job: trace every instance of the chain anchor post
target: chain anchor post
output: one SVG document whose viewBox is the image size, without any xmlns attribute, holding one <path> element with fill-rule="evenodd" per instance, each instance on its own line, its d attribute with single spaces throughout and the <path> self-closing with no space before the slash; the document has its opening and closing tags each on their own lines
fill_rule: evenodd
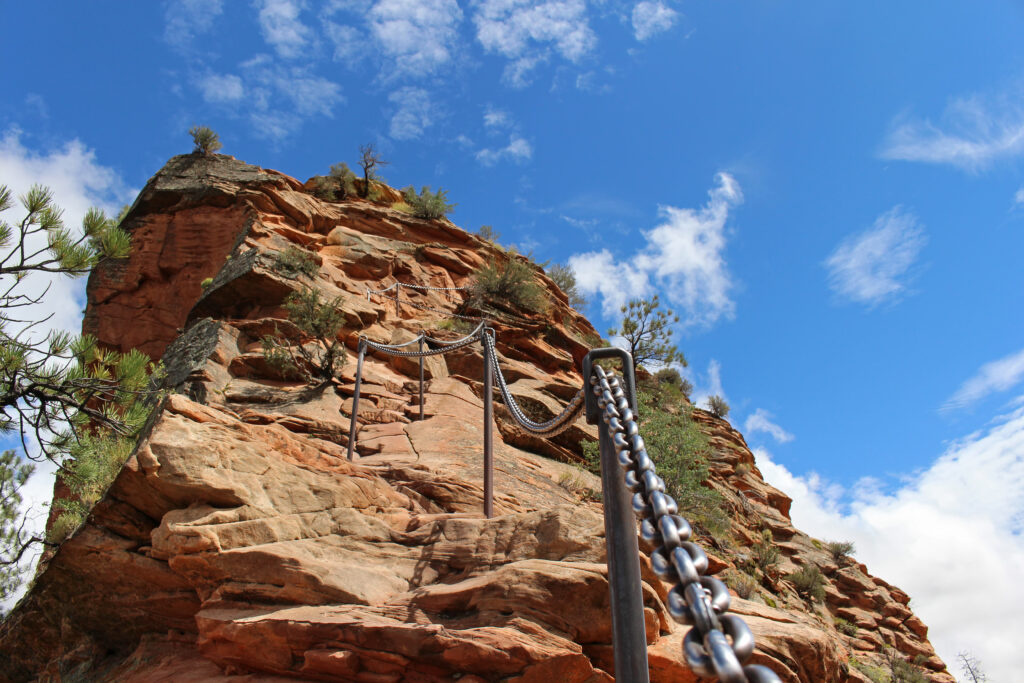
<svg viewBox="0 0 1024 683">
<path fill-rule="evenodd" d="M 481 336 L 480 340 L 483 348 L 483 372 L 484 436 L 484 516 L 489 519 L 493 517 L 493 367 L 493 363 L 491 347 L 487 339 L 488 330 L 485 326 L 480 332 Z"/>
<path fill-rule="evenodd" d="M 364 339 L 360 339 L 358 345 L 358 357 L 355 381 L 349 436 L 347 456 L 349 461 L 353 461 L 353 456 L 356 438 L 357 418 L 360 393 L 363 363 L 366 349 L 366 343 Z"/>
<path fill-rule="evenodd" d="M 423 354 L 424 344 L 424 334 L 421 330 L 419 341 L 419 353 L 421 354 L 419 357 L 419 421 L 424 421 L 424 358 Z"/>
<path fill-rule="evenodd" d="M 589 385 L 594 361 L 606 358 L 616 359 L 621 362 L 627 400 L 636 414 L 636 397 L 632 358 L 626 351 L 616 348 L 593 349 L 585 358 L 583 365 L 584 387 L 587 423 L 598 424 L 603 500 L 612 623 L 615 680 L 633 683 L 649 683 L 649 672 L 637 533 L 637 524 L 631 505 L 632 496 L 627 488 L 618 464 L 616 451 L 606 424 L 603 423 L 597 397 Z"/>
</svg>

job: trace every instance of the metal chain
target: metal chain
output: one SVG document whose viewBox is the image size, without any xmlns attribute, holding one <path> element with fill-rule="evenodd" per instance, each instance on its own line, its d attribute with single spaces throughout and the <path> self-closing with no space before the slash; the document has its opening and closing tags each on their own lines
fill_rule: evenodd
<svg viewBox="0 0 1024 683">
<path fill-rule="evenodd" d="M 408 283 L 396 282 L 384 289 L 380 290 L 374 290 L 366 289 L 367 299 L 369 300 L 370 294 L 382 294 L 398 287 L 404 287 L 424 291 L 466 291 L 470 288 L 466 286 L 456 287 L 438 287 L 426 285 L 417 285 Z"/>
<path fill-rule="evenodd" d="M 469 336 L 462 339 L 445 344 L 443 347 L 421 351 L 404 351 L 398 350 L 397 346 L 405 346 L 409 343 L 394 346 L 382 344 L 364 338 L 363 340 L 368 347 L 386 354 L 396 356 L 413 358 L 440 355 L 471 345 L 477 341 L 478 336 Z M 419 338 L 412 341 L 419 341 Z"/>
<path fill-rule="evenodd" d="M 450 317 L 474 321 L 483 321 L 484 318 L 476 316 L 470 316 L 459 314 L 438 308 L 416 303 L 410 300 L 401 300 L 397 297 L 383 296 L 381 298 L 398 303 L 401 305 L 407 305 L 417 309 L 430 311 L 440 313 Z"/>
<path fill-rule="evenodd" d="M 483 341 L 488 346 L 494 375 L 503 400 L 516 422 L 526 431 L 536 435 L 552 437 L 571 427 L 585 406 L 583 389 L 579 390 L 560 414 L 545 422 L 541 423 L 534 422 L 527 417 L 509 391 L 498 362 L 494 341 L 485 329 L 482 333 Z"/>
<path fill-rule="evenodd" d="M 684 655 L 688 665 L 698 676 L 716 678 L 726 683 L 781 683 L 781 679 L 767 667 L 756 665 L 742 666 L 751 656 L 755 646 L 753 634 L 741 617 L 726 613 L 731 603 L 731 597 L 725 584 L 717 578 L 704 575 L 708 565 L 707 555 L 698 545 L 689 541 L 692 531 L 690 524 L 679 515 L 677 502 L 665 493 L 665 482 L 656 474 L 654 464 L 648 454 L 636 420 L 617 377 L 594 364 L 594 375 L 589 380 L 615 448 L 618 462 L 625 472 L 626 485 L 634 494 L 632 504 L 635 513 L 641 520 L 641 536 L 657 548 L 651 555 L 652 569 L 661 579 L 675 584 L 668 594 L 667 609 L 677 623 L 692 626 L 683 641 Z"/>
</svg>

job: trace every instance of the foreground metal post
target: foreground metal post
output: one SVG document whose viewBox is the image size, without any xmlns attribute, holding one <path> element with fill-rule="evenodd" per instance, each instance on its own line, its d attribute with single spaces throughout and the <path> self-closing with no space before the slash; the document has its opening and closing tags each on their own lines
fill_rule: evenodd
<svg viewBox="0 0 1024 683">
<path fill-rule="evenodd" d="M 484 428 L 484 513 L 486 518 L 491 518 L 493 514 L 493 390 L 492 361 L 489 344 L 481 336 L 481 341 L 483 349 L 484 376 L 483 380 Z M 481 335 L 487 335 L 487 329 L 481 330 Z"/>
<path fill-rule="evenodd" d="M 419 420 L 423 422 L 424 416 L 424 356 L 420 355 L 419 358 Z M 419 342 L 419 352 L 422 354 L 424 349 L 424 343 L 423 334 L 421 331 L 421 336 Z"/>
<path fill-rule="evenodd" d="M 598 425 L 607 556 L 611 604 L 615 675 L 615 680 L 627 683 L 648 683 L 649 675 L 637 535 L 637 524 L 631 505 L 631 497 L 618 464 L 616 452 L 590 382 L 593 361 L 604 358 L 620 359 L 631 409 L 636 412 L 635 384 L 631 356 L 623 350 L 615 348 L 593 349 L 585 358 L 583 367 L 587 422 Z"/>
<path fill-rule="evenodd" d="M 364 358 L 366 349 L 366 345 L 364 340 L 360 340 L 358 346 L 358 357 L 351 418 L 347 456 L 348 460 L 352 461 L 356 438 L 357 417 L 361 383 L 361 378 Z"/>
</svg>

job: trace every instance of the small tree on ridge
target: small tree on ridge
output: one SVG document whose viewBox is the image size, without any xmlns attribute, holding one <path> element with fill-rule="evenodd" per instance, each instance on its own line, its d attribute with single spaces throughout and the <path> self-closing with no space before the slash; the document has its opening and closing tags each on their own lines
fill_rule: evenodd
<svg viewBox="0 0 1024 683">
<path fill-rule="evenodd" d="M 665 365 L 679 363 L 686 368 L 688 364 L 683 353 L 670 341 L 673 333 L 670 325 L 679 321 L 679 317 L 670 310 L 659 310 L 660 301 L 657 294 L 650 299 L 634 299 L 621 307 L 620 311 L 623 317 L 620 327 L 609 329 L 608 336 L 622 336 L 628 344 L 627 350 L 632 354 L 634 370 L 639 366 L 652 362 Z"/>
</svg>

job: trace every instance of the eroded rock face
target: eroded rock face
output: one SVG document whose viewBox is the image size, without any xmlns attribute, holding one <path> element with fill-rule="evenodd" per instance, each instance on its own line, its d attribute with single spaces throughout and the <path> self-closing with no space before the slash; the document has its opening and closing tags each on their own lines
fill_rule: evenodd
<svg viewBox="0 0 1024 683">
<path fill-rule="evenodd" d="M 338 337 L 353 351 L 361 334 L 383 343 L 402 343 L 422 331 L 452 340 L 451 313 L 471 314 L 462 291 L 401 291 L 399 302 L 366 293 L 398 282 L 462 288 L 479 265 L 510 256 L 444 220 L 420 221 L 390 207 L 397 195 L 384 192 L 385 203 L 320 201 L 296 180 L 224 156 L 174 158 L 146 186 L 128 217 L 134 248 L 126 262 L 107 265 L 91 277 L 85 328 L 114 349 L 139 348 L 164 361 L 172 391 L 104 499 L 41 570 L 30 593 L 0 627 L 0 680 L 259 680 L 596 682 L 612 680 L 611 626 L 601 504 L 592 500 L 598 478 L 572 465 L 596 429 L 581 422 L 555 440 L 540 440 L 518 432 L 503 404 L 495 404 L 495 518 L 482 518 L 482 353 L 478 345 L 426 360 L 423 420 L 418 402 L 419 361 L 367 355 L 364 370 L 355 461 L 346 460 L 355 368 L 353 352 L 336 381 L 311 387 L 282 375 L 263 359 L 261 337 L 291 331 L 282 303 L 289 292 L 315 286 L 326 299 L 341 298 L 345 324 Z M 751 625 L 759 645 L 754 660 L 774 668 L 785 681 L 863 681 L 850 658 L 878 663 L 883 646 L 923 660 L 931 681 L 951 681 L 903 594 L 850 560 L 839 563 L 789 522 L 789 497 L 765 484 L 741 435 L 722 421 L 694 410 L 713 447 L 711 485 L 723 493 L 733 518 L 732 542 L 704 538 L 713 571 L 728 580 L 741 572 L 754 544 L 767 529 L 781 553 L 780 563 L 733 609 Z M 500 362 L 512 392 L 536 421 L 554 416 L 582 384 L 578 369 L 595 332 L 539 270 L 552 302 L 545 316 L 505 314 L 494 321 Z M 645 611 L 652 681 L 697 681 L 681 660 L 683 629 L 670 619 L 664 606 L 668 590 L 643 560 Z M 820 566 L 827 578 L 825 603 L 808 603 L 784 577 L 808 562 Z M 288 247 L 302 247 L 320 267 L 316 276 L 288 274 L 278 257 Z M 835 630 L 836 616 L 848 621 L 847 634 Z"/>
</svg>

